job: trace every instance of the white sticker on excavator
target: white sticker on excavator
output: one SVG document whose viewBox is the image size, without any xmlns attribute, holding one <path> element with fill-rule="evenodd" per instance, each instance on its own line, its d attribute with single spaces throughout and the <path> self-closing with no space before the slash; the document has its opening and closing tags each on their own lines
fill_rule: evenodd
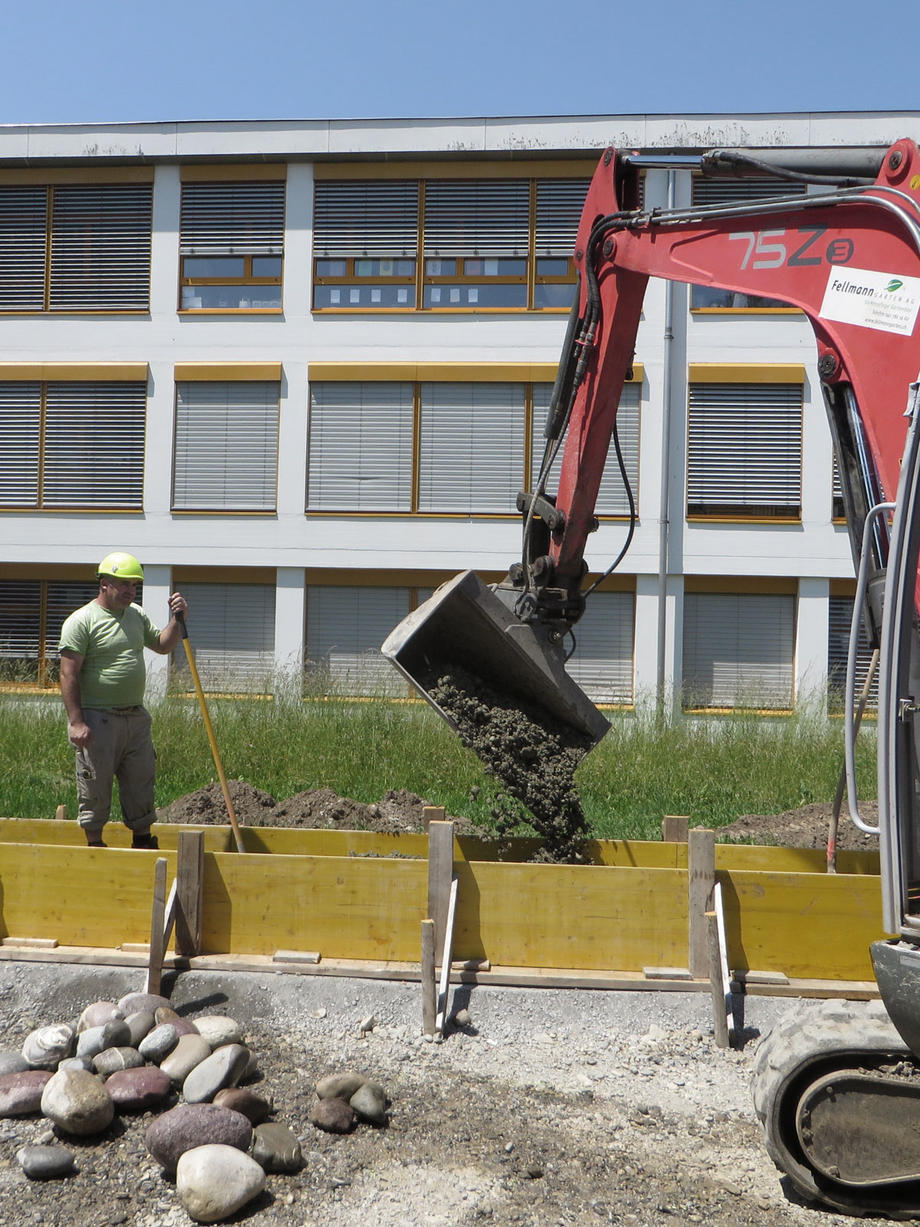
<svg viewBox="0 0 920 1227">
<path fill-rule="evenodd" d="M 920 306 L 920 278 L 904 276 L 900 277 L 887 273 L 844 266 L 837 266 L 831 269 L 819 315 L 823 318 L 907 336 L 913 332 Z"/>
</svg>

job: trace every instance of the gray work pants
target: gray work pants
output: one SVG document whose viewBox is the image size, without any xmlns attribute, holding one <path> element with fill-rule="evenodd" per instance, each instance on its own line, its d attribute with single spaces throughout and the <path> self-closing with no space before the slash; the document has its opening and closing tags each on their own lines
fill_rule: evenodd
<svg viewBox="0 0 920 1227">
<path fill-rule="evenodd" d="M 135 833 L 147 833 L 155 820 L 154 793 L 156 759 L 151 734 L 151 717 L 142 705 L 128 708 L 84 710 L 84 718 L 92 734 L 88 748 L 76 751 L 76 774 L 79 809 L 77 819 L 89 837 L 98 838 L 110 816 L 113 778 L 118 780 L 120 805 L 125 825 Z"/>
</svg>

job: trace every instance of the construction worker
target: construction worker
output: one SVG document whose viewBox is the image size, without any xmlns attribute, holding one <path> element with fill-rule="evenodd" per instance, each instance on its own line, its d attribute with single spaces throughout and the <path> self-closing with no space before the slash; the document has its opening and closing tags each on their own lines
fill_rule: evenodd
<svg viewBox="0 0 920 1227">
<path fill-rule="evenodd" d="M 69 724 L 69 739 L 76 751 L 76 772 L 79 808 L 78 818 L 90 847 L 105 847 L 101 834 L 110 814 L 113 779 L 117 779 L 123 820 L 132 833 L 132 848 L 158 848 L 158 840 L 150 833 L 154 818 L 155 754 L 151 734 L 151 717 L 143 705 L 146 676 L 143 648 L 168 655 L 180 641 L 181 629 L 177 616 L 185 613 L 188 604 L 178 591 L 169 597 L 170 621 L 163 631 L 156 627 L 143 609 L 134 602 L 138 583 L 144 579 L 140 562 L 130 554 L 117 552 L 108 554 L 98 566 L 99 595 L 65 619 L 60 636 L 60 689 Z"/>
</svg>

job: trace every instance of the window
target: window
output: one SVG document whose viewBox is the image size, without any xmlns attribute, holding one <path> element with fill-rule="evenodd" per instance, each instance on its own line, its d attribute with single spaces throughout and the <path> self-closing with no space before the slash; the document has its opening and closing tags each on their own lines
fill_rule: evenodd
<svg viewBox="0 0 920 1227">
<path fill-rule="evenodd" d="M 684 706 L 688 708 L 765 708 L 787 710 L 793 706 L 794 676 L 793 672 L 795 600 L 792 595 L 719 592 L 715 593 L 689 592 L 685 594 L 683 640 L 683 682 Z"/>
<path fill-rule="evenodd" d="M 711 178 L 695 176 L 692 182 L 692 202 L 694 206 L 714 206 L 738 202 L 749 203 L 756 200 L 772 200 L 782 197 L 798 197 L 806 195 L 806 184 L 786 181 L 770 176 L 755 176 L 740 178 Z M 782 301 L 695 284 L 691 289 L 691 310 L 735 310 L 794 309 Z M 738 229 L 744 229 L 744 220 L 739 218 Z"/>
<path fill-rule="evenodd" d="M 434 179 L 410 180 L 317 181 L 315 191 L 314 238 L 314 310 L 424 309 L 429 310 L 569 310 L 576 278 L 572 251 L 589 179 Z"/>
<path fill-rule="evenodd" d="M 103 185 L 0 186 L 0 312 L 131 312 L 149 310 L 152 215 L 152 184 L 111 184 Z"/>
<path fill-rule="evenodd" d="M 273 381 L 235 381 L 229 382 L 178 381 L 172 509 L 183 511 L 274 511 L 276 504 L 280 384 Z"/>
<path fill-rule="evenodd" d="M 634 602 L 633 592 L 609 592 L 597 591 L 588 599 L 584 615 L 574 628 L 575 650 L 566 663 L 566 671 L 595 703 L 631 704 L 633 700 Z"/>
<path fill-rule="evenodd" d="M 271 692 L 274 668 L 275 585 L 259 583 L 204 583 L 183 581 L 181 588 L 194 618 L 195 661 L 203 687 L 210 690 L 237 693 L 257 691 Z M 171 684 L 174 689 L 189 690 L 193 686 L 185 654 L 173 653 L 171 668 Z"/>
<path fill-rule="evenodd" d="M 413 385 L 400 382 L 371 382 L 367 383 L 316 383 L 311 385 L 308 460 L 307 509 L 321 511 L 408 511 L 412 509 L 414 404 Z"/>
<path fill-rule="evenodd" d="M 58 643 L 63 622 L 71 612 L 94 599 L 98 592 L 98 584 L 91 582 L 12 579 L 0 579 L 0 683 L 52 686 L 57 682 Z"/>
<path fill-rule="evenodd" d="M 639 470 L 639 417 L 641 384 L 638 380 L 624 385 L 617 416 L 617 430 L 626 471 L 636 507 L 638 506 Z M 596 509 L 597 515 L 628 516 L 629 505 L 612 440 L 598 494 Z M 546 441 L 543 434 L 543 428 L 552 392 L 552 385 L 535 383 L 533 394 L 533 421 L 531 464 L 532 484 L 537 481 Z M 552 493 L 557 487 L 561 450 L 553 469 L 548 490 Z"/>
<path fill-rule="evenodd" d="M 803 384 L 799 383 L 762 383 L 692 382 L 692 373 L 689 393 L 688 440 L 687 515 L 692 517 L 800 519 L 801 505 Z"/>
<path fill-rule="evenodd" d="M 0 383 L 0 430 L 5 442 L 0 463 L 0 507 L 7 509 L 142 509 L 146 399 L 145 382 L 15 381 Z"/>
<path fill-rule="evenodd" d="M 832 595 L 829 600 L 828 647 L 828 702 L 831 710 L 839 711 L 843 709 L 848 655 L 853 607 L 853 597 Z M 864 626 L 861 622 L 857 647 L 854 702 L 858 702 L 870 670 L 872 654 Z M 873 710 L 877 709 L 878 699 L 878 682 L 876 674 L 871 684 L 866 706 Z"/>
<path fill-rule="evenodd" d="M 265 182 L 185 182 L 182 187 L 180 233 L 181 310 L 225 310 L 280 309 L 282 305 L 282 271 L 284 228 L 284 181 Z"/>
<path fill-rule="evenodd" d="M 380 646 L 388 634 L 409 613 L 409 592 L 405 587 L 307 586 L 307 669 L 324 692 L 337 692 L 345 695 L 406 694 L 406 684 L 393 666 L 380 652 Z"/>
</svg>

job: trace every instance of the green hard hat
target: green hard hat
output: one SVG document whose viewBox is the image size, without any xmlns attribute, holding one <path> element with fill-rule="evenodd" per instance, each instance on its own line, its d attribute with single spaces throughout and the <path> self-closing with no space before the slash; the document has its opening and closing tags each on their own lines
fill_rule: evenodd
<svg viewBox="0 0 920 1227">
<path fill-rule="evenodd" d="M 121 552 L 114 552 L 107 555 L 100 563 L 97 570 L 97 577 L 105 576 L 139 581 L 143 581 L 143 570 L 137 558 L 130 554 Z"/>
</svg>

